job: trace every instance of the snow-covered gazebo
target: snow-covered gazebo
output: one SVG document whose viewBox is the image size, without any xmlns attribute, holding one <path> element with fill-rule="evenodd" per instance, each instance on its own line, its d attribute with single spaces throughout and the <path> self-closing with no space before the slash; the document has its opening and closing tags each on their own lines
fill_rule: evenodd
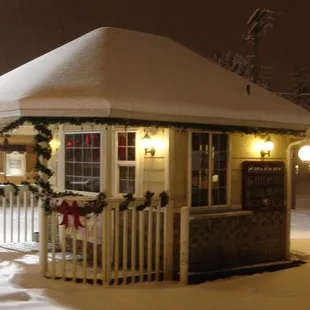
<svg viewBox="0 0 310 310">
<path fill-rule="evenodd" d="M 0 77 L 0 115 L 4 133 L 25 124 L 33 124 L 39 134 L 35 136 L 37 154 L 40 161 L 36 168 L 41 172 L 40 185 L 50 191 L 51 168 L 55 173 L 51 188 L 60 191 L 70 190 L 89 196 L 103 191 L 109 199 L 121 197 L 130 192 L 141 198 L 146 191 L 154 192 L 156 196 L 163 191 L 168 193 L 176 209 L 189 205 L 193 214 L 204 213 L 205 221 L 191 220 L 190 237 L 198 233 L 190 247 L 190 269 L 197 271 L 288 259 L 289 202 L 285 190 L 287 157 L 285 153 L 293 136 L 303 136 L 310 125 L 310 114 L 300 107 L 216 65 L 174 41 L 158 36 L 121 29 L 109 28 L 99 28 Z M 260 171 L 264 190 L 255 196 L 259 186 L 254 182 L 257 178 L 246 173 Z M 175 217 L 174 233 L 177 240 L 180 233 L 178 213 Z M 53 138 L 58 140 L 54 152 L 47 146 Z M 261 237 L 267 225 L 270 243 Z M 210 231 L 207 227 L 213 221 L 217 221 L 218 228 Z M 256 241 L 259 252 L 247 246 Z M 177 254 L 181 246 L 175 241 L 174 248 Z M 222 248 L 218 247 L 218 238 L 222 238 Z M 172 268 L 177 271 L 177 257 Z M 237 234 L 239 236 L 233 243 L 230 239 Z M 234 210 L 232 219 L 226 217 Z M 51 164 L 46 168 L 48 158 Z"/>
</svg>

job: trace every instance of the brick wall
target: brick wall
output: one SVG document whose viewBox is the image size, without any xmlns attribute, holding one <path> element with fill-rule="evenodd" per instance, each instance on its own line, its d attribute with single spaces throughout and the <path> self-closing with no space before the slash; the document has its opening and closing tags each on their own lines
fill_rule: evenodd
<svg viewBox="0 0 310 310">
<path fill-rule="evenodd" d="M 189 266 L 189 272 L 213 271 L 227 268 L 276 261 L 284 259 L 285 253 L 285 214 L 284 210 L 275 210 L 273 211 L 260 211 L 247 215 L 240 216 L 197 219 L 191 219 L 190 224 Z M 174 260 L 175 271 L 178 271 L 179 265 L 179 260 L 180 246 L 179 239 L 180 223 L 179 214 L 175 216 L 174 233 L 174 251 L 175 255 Z"/>
</svg>

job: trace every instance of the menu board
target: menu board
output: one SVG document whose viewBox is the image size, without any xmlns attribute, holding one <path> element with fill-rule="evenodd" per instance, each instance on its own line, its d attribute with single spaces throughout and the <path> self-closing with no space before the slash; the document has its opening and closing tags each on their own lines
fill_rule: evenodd
<svg viewBox="0 0 310 310">
<path fill-rule="evenodd" d="M 21 153 L 15 151 L 14 152 L 7 154 L 6 153 L 5 171 L 6 176 L 24 176 L 26 172 L 26 153 L 19 154 Z"/>
<path fill-rule="evenodd" d="M 244 209 L 252 210 L 259 209 L 266 209 L 284 207 L 285 201 L 285 166 L 283 162 L 279 161 L 265 162 L 245 161 L 242 163 L 243 173 L 243 188 L 242 186 L 243 196 L 242 203 Z"/>
</svg>

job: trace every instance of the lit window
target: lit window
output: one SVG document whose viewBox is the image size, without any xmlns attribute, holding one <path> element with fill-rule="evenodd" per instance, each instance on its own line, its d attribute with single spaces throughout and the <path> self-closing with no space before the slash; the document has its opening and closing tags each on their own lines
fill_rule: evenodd
<svg viewBox="0 0 310 310">
<path fill-rule="evenodd" d="M 101 133 L 75 133 L 65 134 L 65 188 L 68 190 L 72 190 L 90 192 L 100 192 L 100 168 L 101 146 Z"/>
<path fill-rule="evenodd" d="M 228 135 L 224 134 L 198 133 L 192 133 L 192 167 L 191 171 L 192 183 L 192 189 L 191 198 L 192 206 L 201 206 L 224 205 L 227 203 L 227 179 L 228 147 Z"/>
<path fill-rule="evenodd" d="M 122 194 L 131 193 L 135 193 L 136 181 L 136 132 L 116 132 L 117 147 L 116 162 L 117 168 L 116 189 L 117 193 Z"/>
</svg>

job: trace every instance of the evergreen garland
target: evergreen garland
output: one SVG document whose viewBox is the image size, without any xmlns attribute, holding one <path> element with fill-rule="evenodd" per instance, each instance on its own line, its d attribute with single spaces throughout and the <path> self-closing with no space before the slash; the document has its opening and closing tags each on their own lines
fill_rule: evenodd
<svg viewBox="0 0 310 310">
<path fill-rule="evenodd" d="M 181 130 L 191 130 L 214 131 L 224 133 L 234 133 L 253 134 L 257 135 L 264 134 L 276 134 L 300 136 L 304 136 L 304 130 L 297 130 L 278 128 L 257 127 L 241 126 L 227 125 L 205 124 L 193 123 L 177 122 L 133 119 L 113 118 L 89 117 L 22 117 L 1 129 L 0 134 L 2 136 L 6 133 L 15 129 L 26 123 L 32 124 L 36 127 L 46 128 L 50 125 L 69 124 L 79 126 L 84 124 L 101 125 L 116 125 L 128 127 L 130 126 L 137 127 L 150 127 L 177 128 Z M 36 137 L 38 142 L 42 139 L 46 138 L 44 134 L 44 137 Z M 46 151 L 40 150 L 41 153 Z"/>
<path fill-rule="evenodd" d="M 11 182 L 7 181 L 7 182 L 0 183 L 1 185 L 5 185 L 8 186 L 8 185 L 13 187 L 13 195 L 16 196 L 19 194 L 19 190 L 20 190 L 18 186 L 15 184 Z M 4 188 L 0 188 L 0 196 L 5 197 L 5 190 Z"/>
<path fill-rule="evenodd" d="M 169 201 L 169 197 L 167 193 L 167 192 L 164 191 L 159 194 L 160 200 L 160 207 L 164 207 L 168 205 Z"/>
<path fill-rule="evenodd" d="M 94 200 L 84 203 L 84 205 L 77 208 L 78 215 L 81 216 L 86 216 L 92 213 L 93 213 L 98 216 L 108 204 L 106 200 L 106 195 L 103 193 L 99 193 L 95 199 L 94 197 Z M 62 192 L 64 193 L 53 194 L 47 199 L 50 203 L 48 210 L 48 212 L 54 211 L 59 213 L 64 214 L 64 212 L 62 204 L 58 205 L 57 203 L 51 203 L 51 199 L 55 199 L 60 198 L 66 196 L 83 196 L 81 195 L 70 192 Z M 73 215 L 72 207 L 68 207 L 67 211 L 69 215 Z"/>
<path fill-rule="evenodd" d="M 37 198 L 37 195 L 39 191 L 38 187 L 34 185 L 27 181 L 21 181 L 21 185 L 27 186 L 30 192 L 33 193 L 35 198 Z"/>
</svg>

